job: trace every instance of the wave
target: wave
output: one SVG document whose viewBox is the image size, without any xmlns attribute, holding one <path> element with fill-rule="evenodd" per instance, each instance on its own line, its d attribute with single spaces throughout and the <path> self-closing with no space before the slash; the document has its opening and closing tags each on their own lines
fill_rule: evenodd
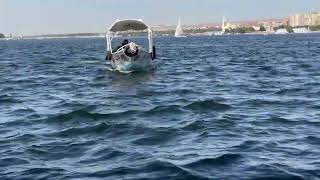
<svg viewBox="0 0 320 180">
<path fill-rule="evenodd" d="M 61 82 L 70 82 L 74 79 L 72 77 L 68 76 L 59 76 L 61 77 L 57 77 L 52 80 L 52 81 L 56 83 Z"/>
<path fill-rule="evenodd" d="M 306 179 L 301 175 L 296 173 L 291 173 L 289 169 L 291 168 L 289 167 L 278 164 L 260 164 L 258 165 L 249 167 L 244 170 L 244 172 L 254 172 L 254 174 L 244 173 L 244 175 L 243 176 L 247 178 L 245 179 L 260 180 L 302 180 Z"/>
<path fill-rule="evenodd" d="M 0 95 L 0 103 L 22 103 L 22 101 L 20 100 L 18 100 L 8 95 Z"/>
<path fill-rule="evenodd" d="M 266 107 L 264 106 L 273 107 L 280 107 L 280 106 L 290 108 L 299 106 L 303 106 L 310 105 L 313 103 L 311 100 L 303 99 L 286 99 L 286 100 L 281 99 L 277 98 L 279 99 L 254 99 L 246 100 L 241 103 L 243 105 L 250 106 L 254 106 L 255 108 L 260 107 Z"/>
<path fill-rule="evenodd" d="M 302 63 L 297 66 L 304 69 L 310 69 L 314 66 L 312 64 Z"/>
<path fill-rule="evenodd" d="M 158 131 L 162 131 L 162 128 L 156 129 L 151 128 L 143 126 L 144 125 L 137 125 L 134 123 L 130 124 L 132 123 L 126 122 L 122 123 L 111 121 L 113 122 L 102 122 L 98 124 L 92 125 L 74 127 L 74 123 L 70 124 L 71 127 L 65 129 L 61 129 L 51 132 L 42 134 L 43 136 L 48 137 L 52 137 L 52 138 L 56 137 L 68 139 L 68 138 L 79 137 L 85 137 L 85 138 L 101 136 L 102 135 L 109 138 L 109 139 L 113 138 L 126 137 L 127 141 L 128 140 L 130 136 L 133 140 L 132 141 L 136 140 L 137 136 L 143 136 L 147 137 L 148 135 L 152 136 L 153 133 L 157 133 Z M 89 123 L 85 123 L 88 124 L 93 123 L 91 120 Z M 105 120 L 101 120 L 99 121 L 103 121 Z"/>
<path fill-rule="evenodd" d="M 180 133 L 178 130 L 179 129 L 169 128 L 159 128 L 157 129 L 151 129 L 150 132 L 147 133 L 145 132 L 142 138 L 136 139 L 138 140 L 133 141 L 134 144 L 139 145 L 156 145 L 165 144 L 171 140 L 177 138 Z"/>
<path fill-rule="evenodd" d="M 129 179 L 153 180 L 166 179 L 174 179 L 181 180 L 185 179 L 204 180 L 208 180 L 209 178 L 200 175 L 193 172 L 193 171 L 163 160 L 155 160 L 144 163 L 143 165 L 125 166 L 116 167 L 110 170 L 103 171 L 99 171 L 92 173 L 81 174 L 84 177 L 106 178 L 117 179 L 122 179 L 126 177 L 130 177 Z"/>
<path fill-rule="evenodd" d="M 260 143 L 259 141 L 255 141 L 247 140 L 249 141 L 245 141 L 240 144 L 240 145 L 235 146 L 231 147 L 234 148 L 238 151 L 241 151 L 239 152 L 246 150 L 244 151 L 250 150 L 254 150 L 256 151 Z"/>
<path fill-rule="evenodd" d="M 188 89 L 174 89 L 164 90 L 162 87 L 161 90 L 156 91 L 152 91 L 140 90 L 137 92 L 137 96 L 154 96 L 155 94 L 160 95 L 170 95 L 175 94 L 184 95 L 197 93 L 195 91 Z"/>
<path fill-rule="evenodd" d="M 6 158 L 0 159 L 0 167 L 6 167 L 20 165 L 25 165 L 30 163 L 26 160 L 18 158 L 13 158 L 9 157 L 11 158 Z"/>
<path fill-rule="evenodd" d="M 200 159 L 194 162 L 184 165 L 184 167 L 191 168 L 201 169 L 202 168 L 207 168 L 208 166 L 212 167 L 217 166 L 224 166 L 232 164 L 237 162 L 243 158 L 242 155 L 238 154 L 224 154 L 217 157 L 211 158 Z"/>
<path fill-rule="evenodd" d="M 273 68 L 274 67 L 265 65 L 258 68 L 260 69 L 258 70 L 269 71 L 273 70 Z"/>
<path fill-rule="evenodd" d="M 181 106 L 177 105 L 157 106 L 150 109 L 144 110 L 129 110 L 111 113 L 99 113 L 89 112 L 92 110 L 96 108 L 96 106 L 92 106 L 82 107 L 85 106 L 81 104 L 67 103 L 64 101 L 60 102 L 55 106 L 74 107 L 80 107 L 80 109 L 74 110 L 70 112 L 64 113 L 46 118 L 45 121 L 51 122 L 62 121 L 66 121 L 80 119 L 102 120 L 119 118 L 137 115 L 146 116 L 151 116 L 169 113 L 171 114 L 178 113 L 183 113 L 183 109 Z"/>
<path fill-rule="evenodd" d="M 174 114 L 175 113 L 182 113 L 183 111 L 180 106 L 176 105 L 169 105 L 167 106 L 157 106 L 149 110 L 143 112 L 145 113 L 142 114 L 147 115 L 156 115 L 168 113 Z"/>
<path fill-rule="evenodd" d="M 21 113 L 22 114 L 31 113 L 35 113 L 36 111 L 30 108 L 26 108 L 24 109 L 17 109 L 13 111 L 13 113 L 20 114 Z"/>
<path fill-rule="evenodd" d="M 215 102 L 217 101 L 211 100 L 206 100 L 202 101 L 197 101 L 190 104 L 184 107 L 191 110 L 200 111 L 210 110 L 217 111 L 223 111 L 228 110 L 232 108 L 232 106 L 226 104 Z"/>
<path fill-rule="evenodd" d="M 266 118 L 267 123 L 276 123 L 287 124 L 289 125 L 302 123 L 304 123 L 300 121 L 296 121 L 281 117 L 277 116 L 273 116 L 269 117 L 267 120 Z"/>
<path fill-rule="evenodd" d="M 117 118 L 121 117 L 135 114 L 140 111 L 132 110 L 131 110 L 120 112 L 104 114 L 100 113 L 93 113 L 88 111 L 90 110 L 86 108 L 82 108 L 84 109 L 76 110 L 70 112 L 47 118 L 46 121 L 67 121 L 77 119 L 82 119 L 84 118 L 93 120 L 110 119 Z"/>
<path fill-rule="evenodd" d="M 86 165 L 94 163 L 104 162 L 105 161 L 122 157 L 127 157 L 125 156 L 129 154 L 127 153 L 119 150 L 113 149 L 115 148 L 111 148 L 107 147 L 109 148 L 104 148 L 100 149 L 97 151 L 91 154 L 90 158 L 89 158 L 82 160 L 78 161 L 78 163 L 84 164 Z"/>
<path fill-rule="evenodd" d="M 62 179 L 63 176 L 68 173 L 67 171 L 61 168 L 52 168 L 38 167 L 34 167 L 36 168 L 31 168 L 23 171 L 19 173 L 16 173 L 16 178 L 21 179 L 50 179 L 54 177 L 56 178 L 60 177 Z"/>
<path fill-rule="evenodd" d="M 56 59 L 50 60 L 52 59 L 48 60 L 44 60 L 39 63 L 42 64 L 49 65 L 53 65 L 62 64 L 58 62 L 57 63 Z"/>
<path fill-rule="evenodd" d="M 196 120 L 186 125 L 182 128 L 183 130 L 194 131 L 204 129 L 208 126 L 205 125 L 205 122 L 202 120 Z"/>
<path fill-rule="evenodd" d="M 282 89 L 276 92 L 275 93 L 275 94 L 280 95 L 285 95 L 298 93 L 303 91 L 306 89 L 300 88 L 292 88 L 290 89 Z"/>
<path fill-rule="evenodd" d="M 76 158 L 76 159 L 85 155 L 92 145 L 96 144 L 95 143 L 94 141 L 87 141 L 74 143 L 72 142 L 60 141 L 62 142 L 53 142 L 38 144 L 34 144 L 28 147 L 24 150 L 24 154 L 25 154 L 32 157 L 37 157 L 37 159 L 42 160 L 50 161 L 54 161 L 72 158 Z"/>
<path fill-rule="evenodd" d="M 15 88 L 14 89 L 11 85 L 10 87 L 3 87 L 0 91 L 1 92 L 5 93 L 6 92 L 10 92 L 14 90 Z M 6 84 L 4 82 L 0 82 L 2 84 Z M 0 97 L 1 99 L 1 95 Z"/>
<path fill-rule="evenodd" d="M 113 126 L 105 123 L 102 123 L 94 126 L 77 127 L 73 127 L 65 130 L 60 130 L 56 132 L 46 134 L 46 136 L 56 137 L 67 138 L 80 135 L 91 134 L 99 134 L 104 132 Z"/>
<path fill-rule="evenodd" d="M 13 141 L 28 142 L 30 142 L 38 140 L 39 137 L 35 136 L 37 135 L 29 134 L 24 134 L 20 136 L 15 138 L 16 139 L 10 140 Z"/>
<path fill-rule="evenodd" d="M 316 109 L 320 109 L 320 104 L 316 104 L 311 107 L 311 108 Z"/>
<path fill-rule="evenodd" d="M 210 179 L 208 178 L 195 173 L 191 170 L 185 168 L 174 164 L 167 161 L 163 161 L 157 160 L 152 162 L 151 162 L 146 165 L 142 167 L 139 167 L 143 170 L 146 170 L 151 172 L 155 170 L 157 171 L 155 172 L 162 172 L 160 176 L 160 173 L 156 173 L 153 179 L 196 179 L 194 180 Z"/>
<path fill-rule="evenodd" d="M 316 145 L 320 145 L 320 137 L 313 136 L 309 135 L 311 136 L 306 136 L 308 137 L 304 138 L 306 141 L 308 143 Z"/>
</svg>

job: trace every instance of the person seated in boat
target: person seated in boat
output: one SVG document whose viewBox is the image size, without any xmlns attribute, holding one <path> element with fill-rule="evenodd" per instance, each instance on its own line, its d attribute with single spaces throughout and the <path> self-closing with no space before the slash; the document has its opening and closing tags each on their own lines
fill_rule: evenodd
<svg viewBox="0 0 320 180">
<path fill-rule="evenodd" d="M 119 45 L 117 48 L 117 50 L 126 45 L 130 43 L 129 42 L 128 39 L 124 39 L 120 47 Z"/>
</svg>

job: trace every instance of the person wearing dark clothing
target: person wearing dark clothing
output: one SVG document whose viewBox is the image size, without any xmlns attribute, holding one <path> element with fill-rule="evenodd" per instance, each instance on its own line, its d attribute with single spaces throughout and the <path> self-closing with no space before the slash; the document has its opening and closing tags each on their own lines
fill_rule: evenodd
<svg viewBox="0 0 320 180">
<path fill-rule="evenodd" d="M 120 47 L 119 45 L 117 48 L 117 50 L 122 47 L 128 44 L 129 44 L 128 39 L 124 39 Z"/>
<path fill-rule="evenodd" d="M 122 46 L 129 44 L 128 39 L 124 39 L 123 43 L 122 41 Z"/>
</svg>

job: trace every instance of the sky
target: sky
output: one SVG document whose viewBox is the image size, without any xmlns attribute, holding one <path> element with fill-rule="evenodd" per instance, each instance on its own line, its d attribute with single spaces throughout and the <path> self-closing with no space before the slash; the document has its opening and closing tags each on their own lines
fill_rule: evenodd
<svg viewBox="0 0 320 180">
<path fill-rule="evenodd" d="M 9 34 L 36 35 L 44 34 L 94 32 L 104 32 L 111 23 L 117 19 L 143 19 L 147 24 L 151 25 L 176 24 L 180 17 L 184 24 L 192 24 L 216 22 L 221 22 L 222 16 L 226 16 L 227 20 L 233 21 L 244 20 L 251 20 L 288 17 L 291 14 L 315 11 L 320 11 L 320 0 L 121 0 L 26 0 L 0 0 L 0 33 Z"/>
</svg>

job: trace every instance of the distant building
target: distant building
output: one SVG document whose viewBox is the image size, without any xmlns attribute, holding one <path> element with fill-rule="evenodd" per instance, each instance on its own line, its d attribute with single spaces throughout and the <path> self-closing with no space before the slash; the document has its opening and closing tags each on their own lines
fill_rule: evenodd
<svg viewBox="0 0 320 180">
<path fill-rule="evenodd" d="M 310 12 L 312 13 L 299 14 L 293 15 L 289 17 L 289 25 L 293 27 L 310 26 L 320 25 L 320 13 L 318 12 Z"/>
<path fill-rule="evenodd" d="M 319 25 L 320 25 L 320 13 L 316 12 L 312 12 L 314 13 L 310 13 L 306 14 L 306 17 L 308 21 L 308 24 L 312 26 Z"/>
<path fill-rule="evenodd" d="M 224 27 L 224 29 L 235 29 L 241 26 L 238 24 L 236 24 L 226 23 Z"/>
<path fill-rule="evenodd" d="M 303 20 L 301 19 L 305 18 L 301 16 L 303 15 L 298 14 L 290 16 L 290 26 L 294 27 L 301 26 L 303 26 L 301 25 L 305 23 L 301 21 Z"/>
</svg>

